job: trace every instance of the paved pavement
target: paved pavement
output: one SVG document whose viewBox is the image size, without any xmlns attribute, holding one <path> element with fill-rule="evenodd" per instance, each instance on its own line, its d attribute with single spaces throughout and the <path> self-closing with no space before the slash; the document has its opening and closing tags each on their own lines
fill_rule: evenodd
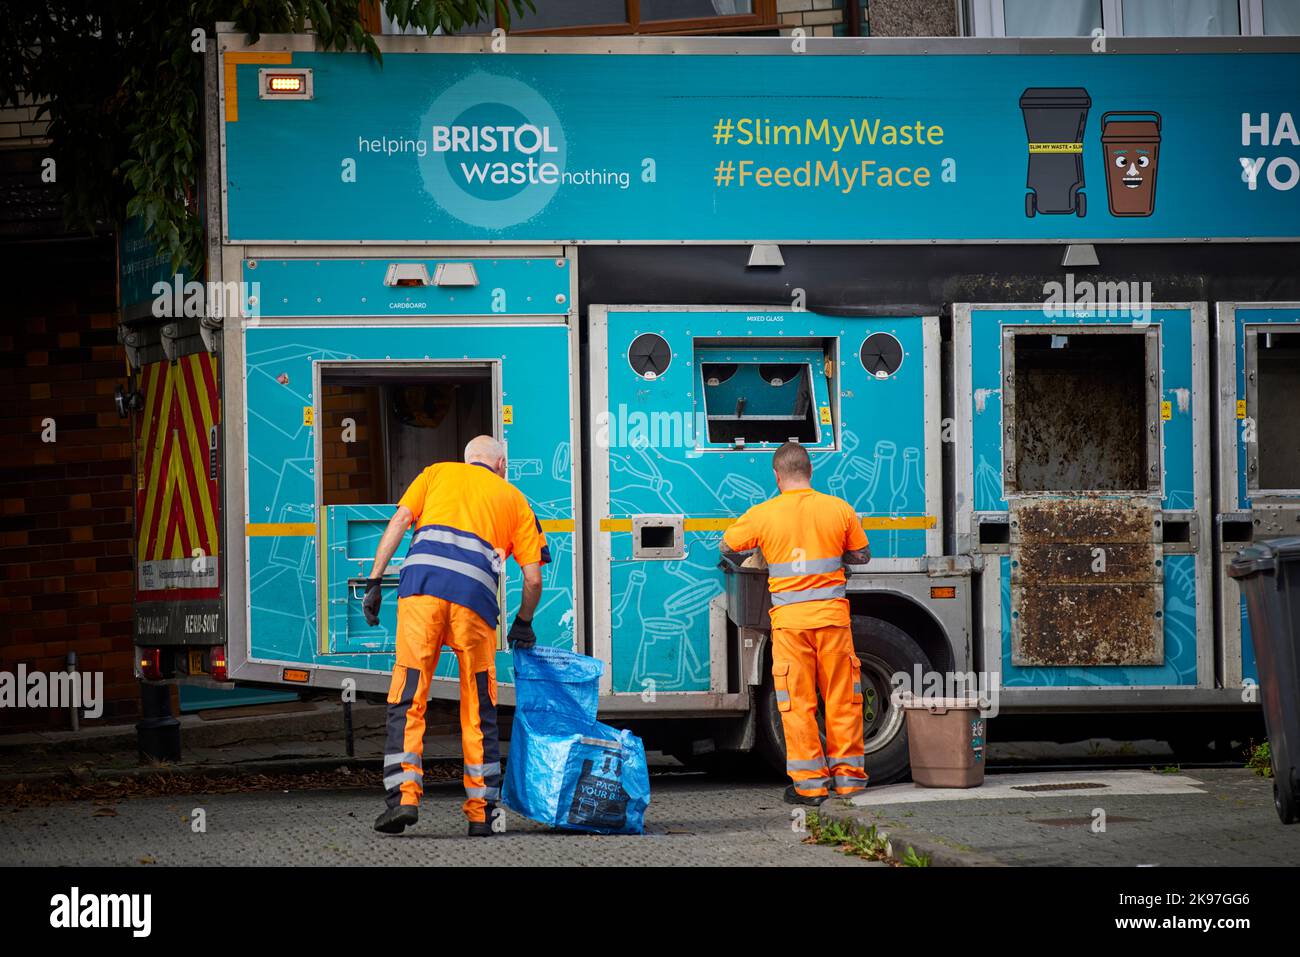
<svg viewBox="0 0 1300 957">
<path fill-rule="evenodd" d="M 182 762 L 174 768 L 188 770 L 214 767 L 255 766 L 267 762 L 346 757 L 342 709 L 337 701 L 318 701 L 225 709 L 181 716 Z M 136 730 L 131 724 L 87 728 L 79 732 L 44 732 L 0 736 L 0 792 L 4 781 L 44 774 L 66 775 L 71 769 L 80 776 L 134 771 L 138 766 Z M 378 704 L 358 703 L 353 709 L 355 755 L 361 759 L 378 759 L 383 755 L 385 707 Z M 433 702 L 428 713 L 428 755 L 459 758 L 458 719 L 447 702 Z"/>
<path fill-rule="evenodd" d="M 463 793 L 457 784 L 427 787 L 419 823 L 400 837 L 375 834 L 370 825 L 383 806 L 382 795 L 373 790 L 270 791 L 123 800 L 107 806 L 81 801 L 12 810 L 0 807 L 0 865 L 136 866 L 141 865 L 619 865 L 699 865 L 829 867 L 888 866 L 847 856 L 832 848 L 801 843 L 803 835 L 792 831 L 790 808 L 782 803 L 778 784 L 712 780 L 700 775 L 666 774 L 652 778 L 653 794 L 645 836 L 594 836 L 552 831 L 510 813 L 505 834 L 486 839 L 468 839 L 459 806 Z M 194 808 L 205 811 L 206 833 L 194 833 L 191 823 Z"/>
<path fill-rule="evenodd" d="M 823 814 L 875 825 L 889 832 L 896 845 L 916 844 L 918 850 L 935 854 L 936 864 L 1001 863 L 1010 865 L 1211 866 L 1300 865 L 1300 827 L 1280 825 L 1272 803 L 1271 782 L 1243 769 L 1203 769 L 1174 774 L 1151 771 L 1091 772 L 1077 771 L 1036 774 L 989 774 L 983 787 L 960 792 L 920 788 L 910 783 L 878 788 L 851 802 L 833 802 L 825 806 Z M 1094 830 L 1095 821 L 1104 823 L 1104 830 Z"/>
<path fill-rule="evenodd" d="M 138 766 L 132 727 L 0 737 L 0 864 L 316 864 L 421 863 L 689 864 L 869 866 L 829 848 L 804 845 L 790 827 L 789 807 L 780 802 L 781 782 L 685 775 L 671 758 L 651 753 L 653 798 L 646 837 L 596 837 L 553 832 L 511 814 L 507 835 L 473 842 L 465 840 L 458 785 L 429 783 L 423 820 L 410 834 L 386 839 L 369 828 L 382 803 L 377 787 L 351 788 L 347 772 L 377 779 L 383 748 L 383 706 L 359 703 L 354 710 L 356 758 L 346 759 L 337 702 L 309 702 L 278 708 L 233 709 L 224 715 L 184 716 L 184 762 L 174 767 Z M 1180 774 L 1154 773 L 1174 760 L 1162 741 L 1094 742 L 993 742 L 989 753 L 997 768 L 1019 766 L 1029 771 L 989 774 L 984 787 L 962 792 L 923 789 L 907 784 L 870 789 L 859 803 L 829 802 L 822 815 L 877 825 L 889 833 L 897 854 L 911 846 L 937 864 L 1243 865 L 1300 863 L 1300 827 L 1284 828 L 1275 819 L 1269 782 L 1245 770 L 1190 770 Z M 453 712 L 436 714 L 425 751 L 431 778 L 458 778 L 460 750 Z M 193 833 L 190 814 L 197 807 L 206 811 L 207 833 Z M 1092 830 L 1097 807 L 1106 814 L 1106 830 Z M 1097 771 L 1095 762 L 1136 770 Z"/>
</svg>

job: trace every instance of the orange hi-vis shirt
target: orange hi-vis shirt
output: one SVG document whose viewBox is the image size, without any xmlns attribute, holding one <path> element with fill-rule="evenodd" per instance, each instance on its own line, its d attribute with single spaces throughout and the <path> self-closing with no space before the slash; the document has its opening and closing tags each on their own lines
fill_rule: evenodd
<svg viewBox="0 0 1300 957">
<path fill-rule="evenodd" d="M 402 565 L 399 582 L 399 598 L 429 594 L 472 609 L 495 629 L 499 619 L 498 590 L 503 559 L 513 554 L 520 566 L 551 561 L 542 527 L 521 492 L 486 466 L 476 463 L 443 462 L 428 467 L 412 482 L 398 504 L 409 509 L 414 516 L 412 541 Z"/>
<path fill-rule="evenodd" d="M 789 490 L 748 510 L 724 534 L 724 543 L 735 552 L 759 548 L 768 564 L 769 584 L 773 605 L 770 616 L 773 628 L 802 629 L 850 625 L 849 603 L 845 595 L 846 578 L 841 558 L 845 552 L 867 547 L 868 541 L 857 514 L 845 500 L 810 489 Z"/>
</svg>

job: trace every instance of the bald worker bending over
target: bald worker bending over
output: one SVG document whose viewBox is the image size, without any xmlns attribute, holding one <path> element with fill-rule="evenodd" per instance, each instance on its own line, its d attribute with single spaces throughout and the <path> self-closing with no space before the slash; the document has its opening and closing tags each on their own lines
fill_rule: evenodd
<svg viewBox="0 0 1300 957">
<path fill-rule="evenodd" d="M 499 440 L 487 435 L 475 437 L 465 448 L 464 463 L 446 462 L 427 467 L 406 490 L 381 539 L 367 585 L 362 608 L 368 625 L 378 625 L 383 572 L 410 525 L 416 529 L 401 569 L 398 592 L 396 662 L 389 691 L 384 773 L 387 809 L 375 822 L 377 832 L 398 833 L 417 822 L 423 775 L 422 760 L 426 705 L 432 677 L 444 643 L 456 653 L 459 665 L 465 799 L 464 806 L 470 836 L 491 836 L 493 813 L 500 794 L 501 771 L 496 716 L 495 652 L 499 617 L 498 590 L 503 563 L 512 553 L 524 573 L 521 605 L 507 636 L 510 646 L 531 647 L 536 641 L 530 623 L 543 589 L 540 566 L 550 560 L 543 532 L 523 494 L 506 480 L 506 452 Z"/>
</svg>

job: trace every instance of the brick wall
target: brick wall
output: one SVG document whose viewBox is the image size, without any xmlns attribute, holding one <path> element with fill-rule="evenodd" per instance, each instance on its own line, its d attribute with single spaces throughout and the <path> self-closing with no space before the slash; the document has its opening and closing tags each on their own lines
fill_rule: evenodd
<svg viewBox="0 0 1300 957">
<path fill-rule="evenodd" d="M 0 460 L 0 671 L 13 672 L 21 661 L 30 670 L 63 670 L 68 652 L 75 650 L 82 670 L 104 671 L 105 721 L 130 719 L 138 715 L 138 686 L 133 677 L 132 616 L 132 468 L 130 427 L 114 411 L 113 388 L 124 379 L 124 356 L 116 338 L 114 245 L 110 237 L 7 243 L 0 247 L 6 303 L 0 318 L 0 431 L 6 452 Z M 0 708 L 0 729 L 67 728 L 68 712 Z M 56 442 L 41 441 L 46 418 L 54 420 Z"/>
<path fill-rule="evenodd" d="M 334 505 L 387 502 L 388 496 L 380 443 L 371 441 L 371 430 L 379 427 L 378 389 L 326 385 L 322 391 L 322 485 L 325 504 Z M 355 423 L 354 441 L 343 442 L 343 421 L 350 417 Z"/>
<path fill-rule="evenodd" d="M 808 36 L 825 36 L 844 35 L 844 8 L 846 0 L 777 0 L 777 15 L 781 28 L 780 32 L 787 35 L 795 27 L 802 27 Z"/>
<path fill-rule="evenodd" d="M 36 117 L 37 107 L 31 97 L 20 94 L 20 106 L 5 108 L 0 108 L 0 143 L 7 147 L 43 145 L 46 141 L 45 136 L 49 121 L 44 117 L 37 121 Z"/>
</svg>

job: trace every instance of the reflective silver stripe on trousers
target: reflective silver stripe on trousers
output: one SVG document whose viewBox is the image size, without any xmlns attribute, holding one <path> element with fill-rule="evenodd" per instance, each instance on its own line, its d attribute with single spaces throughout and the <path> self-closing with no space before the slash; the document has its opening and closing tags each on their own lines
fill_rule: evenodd
<svg viewBox="0 0 1300 957">
<path fill-rule="evenodd" d="M 807 601 L 833 599 L 845 597 L 846 591 L 844 583 L 830 587 L 778 592 L 771 592 L 771 598 L 774 606 L 778 606 Z"/>
<path fill-rule="evenodd" d="M 837 775 L 833 779 L 835 788 L 844 788 L 865 789 L 866 783 L 866 779 Z"/>
<path fill-rule="evenodd" d="M 828 778 L 822 777 L 818 778 L 797 781 L 793 782 L 796 791 L 813 790 L 821 789 L 827 787 L 828 782 Z"/>
<path fill-rule="evenodd" d="M 790 700 L 789 691 L 779 690 L 776 691 L 776 700 L 781 703 L 787 702 Z"/>
<path fill-rule="evenodd" d="M 796 560 L 792 562 L 772 564 L 768 566 L 769 577 L 786 577 L 813 574 L 830 573 L 840 570 L 843 566 L 842 558 L 838 556 L 832 558 Z"/>
<path fill-rule="evenodd" d="M 809 759 L 805 760 L 791 759 L 786 762 L 787 771 L 805 770 L 810 771 L 818 771 L 825 772 L 826 768 L 826 761 L 820 759 Z"/>
<path fill-rule="evenodd" d="M 501 560 L 497 552 L 483 542 L 471 536 L 457 533 L 446 529 L 426 529 L 415 535 L 412 541 L 412 546 L 425 541 L 432 541 L 449 544 L 482 554 L 490 560 L 497 562 Z"/>
<path fill-rule="evenodd" d="M 408 555 L 403 564 L 403 569 L 409 566 L 422 565 L 442 567 L 466 576 L 482 584 L 494 592 L 498 589 L 498 582 L 496 577 L 471 564 L 440 556 L 422 554 Z"/>
<path fill-rule="evenodd" d="M 485 764 L 465 764 L 464 767 L 465 774 L 474 777 L 499 776 L 501 772 L 501 763 L 498 761 Z"/>
<path fill-rule="evenodd" d="M 418 767 L 422 767 L 422 763 L 421 756 L 411 752 L 384 754 L 384 766 L 399 765 L 405 763 L 416 765 Z"/>
<path fill-rule="evenodd" d="M 390 775 L 384 777 L 383 782 L 385 790 L 390 790 L 399 786 L 403 783 L 410 781 L 411 782 L 422 783 L 423 775 L 422 771 L 402 771 L 402 772 Z"/>
<path fill-rule="evenodd" d="M 828 764 L 834 766 L 838 765 L 859 768 L 865 767 L 865 760 L 864 755 L 857 755 L 855 756 L 849 756 L 829 757 L 826 759 Z"/>
<path fill-rule="evenodd" d="M 483 798 L 489 800 L 497 800 L 499 797 L 500 789 L 496 787 L 468 787 L 464 789 L 468 798 Z"/>
</svg>

